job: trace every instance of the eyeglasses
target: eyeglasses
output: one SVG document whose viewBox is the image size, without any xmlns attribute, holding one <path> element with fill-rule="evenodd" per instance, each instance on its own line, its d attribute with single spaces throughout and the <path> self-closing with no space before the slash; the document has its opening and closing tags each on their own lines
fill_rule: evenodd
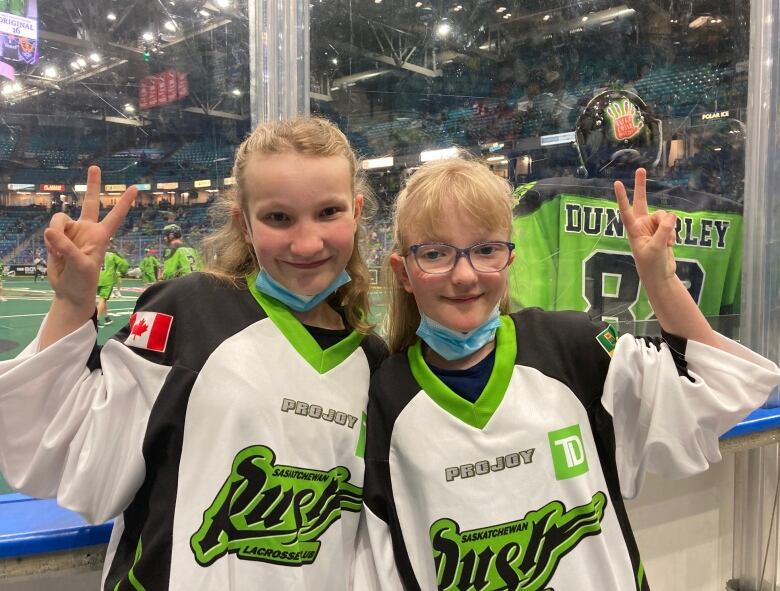
<svg viewBox="0 0 780 591">
<path fill-rule="evenodd" d="M 427 243 L 411 245 L 408 250 L 413 255 L 418 266 L 423 272 L 431 274 L 440 274 L 447 273 L 453 269 L 461 256 L 466 257 L 474 270 L 478 272 L 500 272 L 509 264 L 512 250 L 516 247 L 514 243 L 501 241 L 477 243 L 466 249 L 460 249 L 450 244 L 438 243 Z"/>
</svg>

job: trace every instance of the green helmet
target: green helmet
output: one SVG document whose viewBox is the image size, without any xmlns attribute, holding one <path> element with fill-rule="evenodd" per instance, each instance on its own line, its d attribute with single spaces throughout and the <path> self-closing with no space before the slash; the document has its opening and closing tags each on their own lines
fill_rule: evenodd
<svg viewBox="0 0 780 591">
<path fill-rule="evenodd" d="M 181 238 L 182 234 L 180 226 L 176 224 L 171 223 L 164 226 L 163 231 L 164 235 L 169 238 L 175 239 L 176 238 Z"/>
</svg>

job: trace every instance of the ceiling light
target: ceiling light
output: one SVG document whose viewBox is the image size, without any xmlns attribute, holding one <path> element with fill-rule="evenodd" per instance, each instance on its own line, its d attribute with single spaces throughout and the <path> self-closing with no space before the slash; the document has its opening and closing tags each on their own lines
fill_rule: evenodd
<svg viewBox="0 0 780 591">
<path fill-rule="evenodd" d="M 76 60 L 76 63 L 82 68 L 86 66 L 87 64 L 86 60 L 82 57 L 78 57 Z"/>
<path fill-rule="evenodd" d="M 702 26 L 706 25 L 710 18 L 709 16 L 699 16 L 689 23 L 689 28 L 694 29 L 699 28 Z"/>
<path fill-rule="evenodd" d="M 583 21 L 581 22 L 587 22 L 589 18 L 588 16 L 583 16 L 581 20 Z"/>
<path fill-rule="evenodd" d="M 79 65 L 76 61 L 72 61 L 71 63 L 70 61 L 70 67 L 75 70 L 77 70 L 79 69 Z"/>
<path fill-rule="evenodd" d="M 499 7 L 496 10 L 497 13 L 501 13 L 507 10 L 507 8 L 503 6 Z"/>
<path fill-rule="evenodd" d="M 230 92 L 235 96 L 241 96 L 242 93 L 240 89 L 236 88 L 235 88 Z"/>
<path fill-rule="evenodd" d="M 222 8 L 226 8 L 230 5 L 230 1 L 228 0 L 217 0 L 217 5 Z"/>
<path fill-rule="evenodd" d="M 203 9 L 199 11 L 199 14 L 205 18 L 211 16 L 210 12 L 204 9 Z"/>
<path fill-rule="evenodd" d="M 374 0 L 375 4 L 379 4 L 383 1 L 381 0 Z"/>
<path fill-rule="evenodd" d="M 107 20 L 111 21 L 115 21 L 117 18 L 116 14 L 113 12 L 108 12 L 106 16 Z"/>
<path fill-rule="evenodd" d="M 15 92 L 21 92 L 22 88 L 22 85 L 18 82 L 14 82 L 11 86 L 12 90 Z"/>
<path fill-rule="evenodd" d="M 55 66 L 49 65 L 44 70 L 44 76 L 48 78 L 54 78 L 58 75 L 57 69 Z"/>
<path fill-rule="evenodd" d="M 371 159 L 364 160 L 360 163 L 363 170 L 370 170 L 380 168 L 389 168 L 393 167 L 394 163 L 394 159 L 391 155 L 390 157 L 386 157 Z"/>
<path fill-rule="evenodd" d="M 147 31 L 142 34 L 142 39 L 145 41 L 151 41 L 154 39 L 154 35 L 151 32 Z"/>
<path fill-rule="evenodd" d="M 436 29 L 437 36 L 441 37 L 445 37 L 449 35 L 452 29 L 450 23 L 444 20 L 439 23 Z"/>
<path fill-rule="evenodd" d="M 506 13 L 503 17 L 504 19 L 508 19 L 512 16 L 511 15 L 510 13 Z"/>
<path fill-rule="evenodd" d="M 551 15 L 549 14 L 548 14 L 543 17 L 543 21 L 547 21 L 551 19 Z"/>
<path fill-rule="evenodd" d="M 171 32 L 175 32 L 176 30 L 176 25 L 173 20 L 169 20 L 164 23 L 164 27 L 167 31 Z"/>
<path fill-rule="evenodd" d="M 446 159 L 458 156 L 458 149 L 454 147 L 436 150 L 424 151 L 420 153 L 420 161 L 424 163 L 429 161 Z"/>
<path fill-rule="evenodd" d="M 338 59 L 336 58 L 334 58 L 331 60 L 334 65 L 338 65 Z"/>
<path fill-rule="evenodd" d="M 456 5 L 453 10 L 457 12 L 463 9 L 462 5 Z"/>
<path fill-rule="evenodd" d="M 92 52 L 89 56 L 90 60 L 95 63 L 99 63 L 101 60 L 101 55 L 96 52 Z"/>
<path fill-rule="evenodd" d="M 417 3 L 416 1 L 415 7 L 418 8 L 422 7 L 423 5 L 423 3 L 419 1 Z"/>
<path fill-rule="evenodd" d="M 135 112 L 135 108 L 132 104 L 128 103 L 124 105 L 124 110 L 129 113 Z"/>
</svg>

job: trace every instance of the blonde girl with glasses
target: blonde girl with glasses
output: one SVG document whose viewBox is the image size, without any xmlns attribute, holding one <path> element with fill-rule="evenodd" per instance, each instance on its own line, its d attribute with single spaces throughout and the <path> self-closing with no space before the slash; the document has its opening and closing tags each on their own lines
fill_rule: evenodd
<svg viewBox="0 0 780 591">
<path fill-rule="evenodd" d="M 493 591 L 498 589 L 605 591 L 648 590 L 648 584 L 622 499 L 636 495 L 648 471 L 676 478 L 698 473 L 720 459 L 717 437 L 762 403 L 780 379 L 780 369 L 773 363 L 712 331 L 674 271 L 674 214 L 647 211 L 644 170 L 637 171 L 633 207 L 622 184 L 615 184 L 617 200 L 641 277 L 664 333 L 658 338 L 617 337 L 615 328 L 576 312 L 548 312 L 531 308 L 507 315 L 507 269 L 512 263 L 510 187 L 478 162 L 454 159 L 425 165 L 412 175 L 395 203 L 388 331 L 391 354 L 372 380 L 368 417 L 364 532 L 370 540 L 371 553 L 361 565 L 366 588 L 374 585 L 386 590 Z"/>
<path fill-rule="evenodd" d="M 134 201 L 135 189 L 129 189 L 103 220 L 98 221 L 100 170 L 90 168 L 85 201 L 78 221 L 57 213 L 44 235 L 49 255 L 54 302 L 37 338 L 15 359 L 0 363 L 0 470 L 12 486 L 34 496 L 51 497 L 95 523 L 115 518 L 103 573 L 103 589 L 294 590 L 351 590 L 363 485 L 364 418 L 371 372 L 384 356 L 385 348 L 368 324 L 368 270 L 357 248 L 364 199 L 358 164 L 345 136 L 328 121 L 313 118 L 263 123 L 238 147 L 233 172 L 238 189 L 224 193 L 216 211 L 217 231 L 207 240 L 209 270 L 153 285 L 140 297 L 128 325 L 103 347 L 96 346 L 94 292 L 107 243 Z"/>
</svg>

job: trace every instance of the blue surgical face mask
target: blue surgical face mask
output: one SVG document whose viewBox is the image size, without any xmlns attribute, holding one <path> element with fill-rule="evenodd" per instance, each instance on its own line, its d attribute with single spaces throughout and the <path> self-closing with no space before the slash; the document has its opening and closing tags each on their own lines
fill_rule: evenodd
<svg viewBox="0 0 780 591">
<path fill-rule="evenodd" d="M 311 310 L 321 303 L 342 286 L 351 281 L 351 278 L 347 272 L 343 270 L 324 290 L 312 295 L 303 295 L 293 292 L 271 277 L 265 270 L 261 270 L 256 279 L 256 288 L 262 293 L 272 297 L 280 301 L 291 309 L 298 312 L 306 312 Z"/>
<path fill-rule="evenodd" d="M 421 312 L 421 321 L 416 333 L 427 345 L 443 358 L 449 361 L 458 360 L 473 354 L 495 338 L 496 331 L 500 324 L 500 316 L 499 307 L 497 306 L 487 319 L 481 325 L 470 331 L 465 333 L 450 329 L 435 321 Z"/>
</svg>

